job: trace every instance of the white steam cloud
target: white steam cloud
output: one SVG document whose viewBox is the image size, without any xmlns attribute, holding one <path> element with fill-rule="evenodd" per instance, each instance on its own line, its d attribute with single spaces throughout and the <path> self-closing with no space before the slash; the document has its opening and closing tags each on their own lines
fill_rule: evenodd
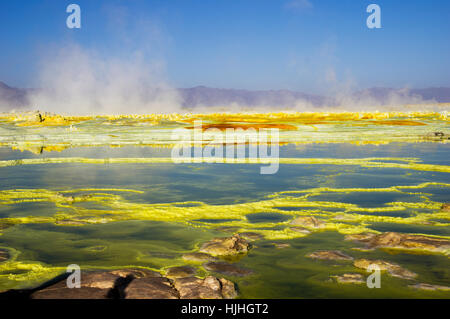
<svg viewBox="0 0 450 319">
<path fill-rule="evenodd" d="M 59 49 L 57 53 L 46 57 L 42 63 L 37 81 L 42 89 L 31 94 L 30 101 L 34 109 L 62 114 L 120 114 L 163 113 L 179 111 L 180 99 L 176 90 L 170 87 L 164 77 L 164 66 L 157 62 L 147 62 L 143 54 L 138 51 L 131 54 L 126 58 L 106 58 L 96 52 L 86 50 L 77 45 L 70 45 Z"/>
<path fill-rule="evenodd" d="M 177 90 L 170 85 L 166 75 L 164 53 L 167 46 L 170 42 L 169 36 L 156 16 L 149 16 L 145 13 L 131 12 L 125 5 L 105 4 L 101 9 L 104 18 L 99 26 L 108 36 L 96 45 L 83 46 L 74 40 L 59 43 L 57 46 L 47 46 L 38 63 L 35 86 L 41 89 L 31 93 L 28 98 L 32 109 L 57 113 L 78 115 L 91 114 L 121 114 L 166 113 L 180 111 L 180 98 Z M 66 35 L 70 39 L 79 35 L 70 30 Z"/>
</svg>

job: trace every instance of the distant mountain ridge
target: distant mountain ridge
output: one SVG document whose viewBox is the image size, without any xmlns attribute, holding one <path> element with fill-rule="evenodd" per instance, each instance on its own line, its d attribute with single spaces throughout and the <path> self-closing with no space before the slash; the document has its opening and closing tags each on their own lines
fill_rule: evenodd
<svg viewBox="0 0 450 319">
<path fill-rule="evenodd" d="M 199 106 L 211 106 L 230 105 L 235 104 L 241 106 L 255 107 L 256 106 L 293 106 L 298 100 L 307 101 L 316 106 L 324 104 L 327 98 L 322 96 L 286 90 L 262 90 L 254 91 L 238 89 L 231 89 L 211 88 L 203 86 L 196 86 L 198 87 L 177 89 L 182 98 L 182 107 L 191 108 Z"/>
<path fill-rule="evenodd" d="M 181 98 L 181 107 L 186 108 L 224 106 L 257 107 L 255 106 L 280 107 L 294 107 L 298 103 L 307 103 L 315 107 L 330 105 L 339 105 L 344 103 L 349 99 L 375 102 L 380 105 L 391 102 L 394 97 L 398 99 L 402 98 L 406 101 L 435 101 L 439 103 L 445 103 L 450 102 L 450 88 L 446 87 L 434 87 L 428 88 L 404 90 L 406 89 L 383 88 L 377 87 L 359 91 L 353 93 L 343 99 L 338 97 L 330 97 L 287 90 L 252 90 L 232 89 L 212 88 L 204 86 L 197 86 L 192 88 L 181 88 L 177 90 Z M 14 109 L 22 109 L 31 107 L 29 97 L 30 93 L 38 91 L 35 89 L 27 89 L 11 87 L 0 81 L 0 111 L 8 111 Z"/>
<path fill-rule="evenodd" d="M 416 89 L 398 89 L 378 87 L 375 87 L 353 93 L 353 97 L 362 97 L 366 96 L 374 98 L 382 104 L 389 100 L 394 94 L 400 97 L 416 97 L 425 101 L 429 101 L 433 100 L 439 103 L 446 103 L 450 102 L 450 88 L 446 87 L 435 87 Z"/>
<path fill-rule="evenodd" d="M 2 82 L 0 82 L 0 109 L 7 107 L 8 105 L 12 108 L 21 108 L 26 107 L 29 103 L 28 99 L 28 95 L 29 91 L 26 89 L 14 88 L 9 86 Z M 3 104 L 9 104 L 4 106 Z"/>
</svg>

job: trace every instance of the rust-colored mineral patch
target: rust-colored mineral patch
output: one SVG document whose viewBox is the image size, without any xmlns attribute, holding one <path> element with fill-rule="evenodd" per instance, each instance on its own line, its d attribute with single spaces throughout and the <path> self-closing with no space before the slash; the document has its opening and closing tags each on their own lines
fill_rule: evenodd
<svg viewBox="0 0 450 319">
<path fill-rule="evenodd" d="M 286 124 L 271 123 L 263 124 L 255 123 L 251 124 L 229 123 L 212 123 L 210 124 L 202 124 L 201 128 L 204 131 L 211 128 L 215 128 L 224 131 L 227 129 L 241 129 L 245 130 L 250 129 L 270 129 L 274 128 L 282 130 L 297 130 L 297 126 Z M 186 129 L 194 129 L 196 126 L 190 126 Z"/>
</svg>

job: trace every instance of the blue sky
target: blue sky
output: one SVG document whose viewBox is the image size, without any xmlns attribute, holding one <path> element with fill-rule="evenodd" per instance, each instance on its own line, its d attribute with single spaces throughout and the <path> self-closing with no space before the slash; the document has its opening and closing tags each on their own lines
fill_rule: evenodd
<svg viewBox="0 0 450 319">
<path fill-rule="evenodd" d="M 376 86 L 407 87 L 450 86 L 450 1 L 444 0 L 340 0 L 287 0 L 283 1 L 255 0 L 167 0 L 153 1 L 31 0 L 2 0 L 0 4 L 0 38 L 2 43 L 0 53 L 0 80 L 15 86 L 33 86 L 42 58 L 60 46 L 76 43 L 85 50 L 93 51 L 104 57 L 131 58 L 133 52 L 140 50 L 148 61 L 156 61 L 161 65 L 170 84 L 177 87 L 190 87 L 198 85 L 229 88 L 258 89 L 288 89 L 314 93 L 319 93 L 346 88 L 356 89 Z M 366 25 L 366 7 L 373 2 L 381 6 L 382 29 L 368 29 Z M 68 29 L 65 22 L 68 15 L 65 9 L 70 2 L 81 6 L 82 29 Z"/>
</svg>

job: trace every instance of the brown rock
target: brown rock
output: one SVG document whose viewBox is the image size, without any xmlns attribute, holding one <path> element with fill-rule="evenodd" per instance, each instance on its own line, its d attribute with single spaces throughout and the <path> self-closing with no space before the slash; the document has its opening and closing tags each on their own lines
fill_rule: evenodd
<svg viewBox="0 0 450 319">
<path fill-rule="evenodd" d="M 210 276 L 203 279 L 192 277 L 187 277 L 176 279 L 174 283 L 175 288 L 178 290 L 181 299 L 222 299 L 221 289 L 221 285 L 218 279 L 214 277 Z"/>
<path fill-rule="evenodd" d="M 217 277 L 209 276 L 203 279 L 194 277 L 188 277 L 175 279 L 174 286 L 179 293 L 181 299 L 232 299 L 237 297 L 237 293 L 235 287 L 233 283 L 223 278 L 218 279 Z"/>
<path fill-rule="evenodd" d="M 208 271 L 219 273 L 232 276 L 245 276 L 249 275 L 253 273 L 253 271 L 248 269 L 242 268 L 232 264 L 224 262 L 209 262 L 202 265 Z"/>
<path fill-rule="evenodd" d="M 208 242 L 203 244 L 200 249 L 200 252 L 207 253 L 214 256 L 229 256 L 247 253 L 249 251 L 250 247 L 249 243 L 238 235 L 234 235 L 231 237 L 215 238 Z"/>
<path fill-rule="evenodd" d="M 195 252 L 193 253 L 189 253 L 183 254 L 182 258 L 187 261 L 198 262 L 216 261 L 218 259 L 206 253 Z"/>
<path fill-rule="evenodd" d="M 302 217 L 298 217 L 293 220 L 292 220 L 290 224 L 296 226 L 302 226 L 307 228 L 311 228 L 315 229 L 322 228 L 326 225 L 324 222 L 312 216 L 300 216 Z"/>
<path fill-rule="evenodd" d="M 416 249 L 428 251 L 449 253 L 450 247 L 450 242 L 449 240 L 432 237 L 425 236 L 421 235 L 416 235 L 404 234 L 392 232 L 387 232 L 373 237 L 367 241 L 369 247 L 374 248 L 383 247 L 403 249 Z"/>
<path fill-rule="evenodd" d="M 437 290 L 446 291 L 450 291 L 450 287 L 438 285 L 434 285 L 423 283 L 419 283 L 417 284 L 408 286 L 411 288 L 422 290 L 436 291 Z"/>
<path fill-rule="evenodd" d="M 364 281 L 364 277 L 360 274 L 353 273 L 347 274 L 346 274 L 334 276 L 331 277 L 335 278 L 338 283 L 343 284 L 362 284 L 366 281 Z"/>
<path fill-rule="evenodd" d="M 446 212 L 450 212 L 450 203 L 445 203 L 443 204 L 441 209 Z"/>
<path fill-rule="evenodd" d="M 109 290 L 105 289 L 84 287 L 80 288 L 74 288 L 70 289 L 66 287 L 51 289 L 44 289 L 36 292 L 31 295 L 31 299 L 109 299 Z"/>
<path fill-rule="evenodd" d="M 219 280 L 221 284 L 222 290 L 221 288 L 223 298 L 226 299 L 235 299 L 238 295 L 238 294 L 235 288 L 235 284 L 232 282 L 224 278 L 220 278 Z"/>
<path fill-rule="evenodd" d="M 345 254 L 340 251 L 317 251 L 307 255 L 307 257 L 316 259 L 329 260 L 353 260 L 353 257 L 349 256 Z"/>
<path fill-rule="evenodd" d="M 128 299 L 178 299 L 179 297 L 178 291 L 172 286 L 170 281 L 166 278 L 162 277 L 146 277 L 142 278 L 134 279 L 125 289 L 125 298 Z"/>
<path fill-rule="evenodd" d="M 177 267 L 173 267 L 166 269 L 166 277 L 171 278 L 178 278 L 189 277 L 195 275 L 197 271 L 196 270 L 195 268 L 187 266 L 181 266 Z"/>
<path fill-rule="evenodd" d="M 418 275 L 403 268 L 399 265 L 394 263 L 389 262 L 380 260 L 374 260 L 360 259 L 354 261 L 354 267 L 361 268 L 367 270 L 370 265 L 377 265 L 381 271 L 386 271 L 392 276 L 401 278 L 406 279 L 414 279 Z"/>
<path fill-rule="evenodd" d="M 81 288 L 68 288 L 66 280 L 62 280 L 55 284 L 33 293 L 30 298 L 37 299 L 103 299 L 112 298 L 112 290 L 116 285 L 116 284 L 121 277 L 112 274 L 108 272 L 94 271 L 96 272 L 91 272 L 81 273 Z"/>
<path fill-rule="evenodd" d="M 161 277 L 161 274 L 155 271 L 150 270 L 146 269 L 132 268 L 125 268 L 127 269 L 122 269 L 111 271 L 111 275 L 112 274 L 122 277 L 140 278 L 147 277 Z"/>
<path fill-rule="evenodd" d="M 31 295 L 32 298 L 43 299 L 95 299 L 116 298 L 123 297 L 123 290 L 133 279 L 146 277 L 150 278 L 161 277 L 159 273 L 144 269 L 119 269 L 121 270 L 105 271 L 97 271 L 81 272 L 81 288 L 68 288 L 67 285 L 66 280 L 62 280 L 53 285 L 36 292 Z"/>
<path fill-rule="evenodd" d="M 81 283 L 81 288 L 67 288 L 66 280 L 62 280 L 53 285 L 35 292 L 31 296 L 31 298 L 38 299 L 105 299 L 116 298 L 139 299 L 176 299 L 180 298 L 221 299 L 227 299 L 236 298 L 237 294 L 234 283 L 226 279 L 209 276 L 203 279 L 191 276 L 180 278 L 175 277 L 174 281 L 165 277 L 161 277 L 159 273 L 144 269 L 121 269 L 109 272 L 105 271 L 95 271 L 82 274 Z M 177 274 L 181 271 L 188 272 L 185 268 L 194 269 L 190 267 L 172 267 L 171 270 Z"/>
<path fill-rule="evenodd" d="M 81 272 L 81 286 L 84 287 L 93 288 L 106 289 L 110 289 L 114 288 L 116 282 L 120 277 L 120 276 L 113 274 L 109 272 L 91 272 L 85 273 Z"/>
</svg>

